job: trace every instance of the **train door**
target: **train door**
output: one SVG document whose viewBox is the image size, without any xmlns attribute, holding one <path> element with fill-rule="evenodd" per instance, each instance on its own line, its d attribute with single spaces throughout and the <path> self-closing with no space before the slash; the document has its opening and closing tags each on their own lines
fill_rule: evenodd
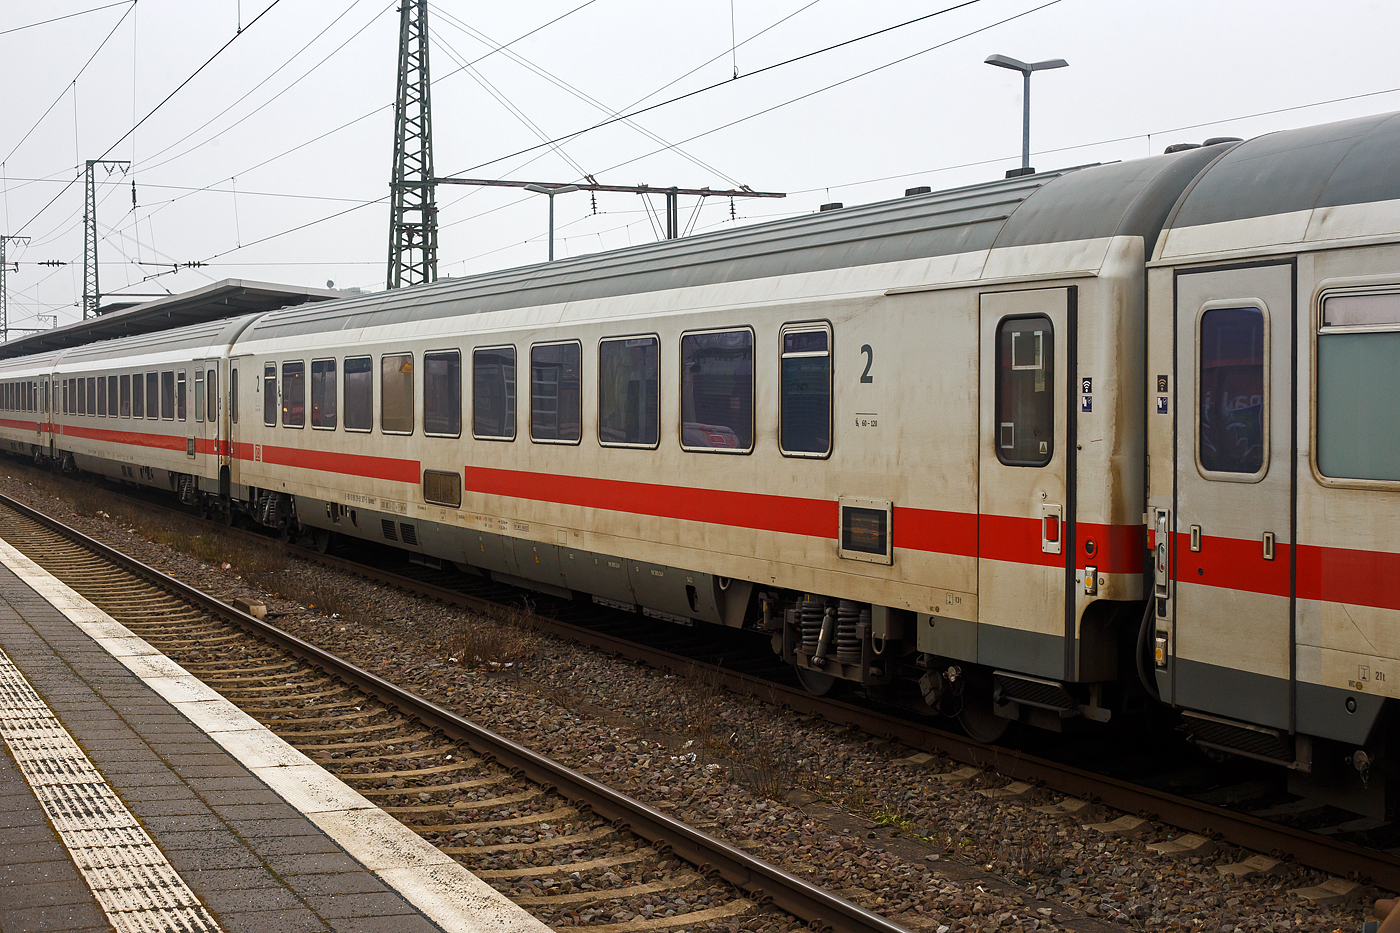
<svg viewBox="0 0 1400 933">
<path fill-rule="evenodd" d="M 240 471 L 236 448 L 239 432 L 239 361 L 235 358 L 229 356 L 224 390 L 221 396 L 222 407 L 221 420 L 224 441 L 221 447 L 221 494 L 232 496 L 240 481 Z"/>
<path fill-rule="evenodd" d="M 980 663 L 1055 679 L 1069 679 L 1073 673 L 1074 424 L 1071 413 L 1078 399 L 1074 358 L 1077 289 L 1063 287 L 1012 292 L 985 293 L 980 296 L 980 413 L 977 658 Z"/>
<path fill-rule="evenodd" d="M 1170 535 L 1174 572 L 1171 700 L 1183 707 L 1284 729 L 1292 728 L 1293 622 L 1291 558 L 1293 537 L 1293 427 L 1294 265 L 1289 262 L 1177 273 L 1175 289 L 1175 535 Z"/>
</svg>

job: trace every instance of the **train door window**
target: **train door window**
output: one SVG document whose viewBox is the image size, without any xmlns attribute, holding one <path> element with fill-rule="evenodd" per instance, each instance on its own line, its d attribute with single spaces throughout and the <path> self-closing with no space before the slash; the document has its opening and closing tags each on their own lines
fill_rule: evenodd
<svg viewBox="0 0 1400 933">
<path fill-rule="evenodd" d="M 459 437 L 461 433 L 461 362 L 459 350 L 424 353 L 424 422 L 425 434 L 436 436 Z"/>
<path fill-rule="evenodd" d="M 1197 321 L 1198 359 L 1196 413 L 1198 470 L 1207 478 L 1236 481 L 1262 479 L 1268 468 L 1268 389 L 1267 385 L 1268 357 L 1267 318 L 1262 307 L 1206 307 Z"/>
<path fill-rule="evenodd" d="M 994 440 L 997 457 L 1004 465 L 1040 467 L 1049 463 L 1054 452 L 1055 410 L 1054 337 L 1052 322 L 1044 316 L 1007 318 L 998 325 L 996 343 L 996 432 Z"/>
<path fill-rule="evenodd" d="M 345 426 L 346 431 L 368 432 L 372 430 L 373 414 L 373 399 L 372 360 L 369 356 L 368 357 L 348 358 L 344 361 L 344 398 L 346 411 Z"/>
<path fill-rule="evenodd" d="M 264 367 L 263 388 L 263 403 L 264 425 L 269 426 L 276 426 L 278 414 L 277 383 L 277 368 L 275 363 L 266 363 Z"/>
<path fill-rule="evenodd" d="M 120 376 L 119 385 L 119 409 L 120 417 L 127 418 L 131 417 L 132 411 L 132 405 L 131 378 L 129 374 Z"/>
<path fill-rule="evenodd" d="M 96 385 L 97 403 L 96 412 L 98 416 L 103 417 L 107 416 L 107 381 L 104 376 L 96 378 Z"/>
<path fill-rule="evenodd" d="M 159 419 L 160 415 L 159 405 L 160 387 L 160 374 L 155 372 L 145 373 L 146 417 L 151 420 Z"/>
<path fill-rule="evenodd" d="M 87 377 L 86 382 L 87 412 L 89 416 L 95 415 L 97 410 L 96 406 L 97 392 L 96 384 L 98 380 L 94 377 Z"/>
<path fill-rule="evenodd" d="M 59 412 L 64 415 L 68 415 L 68 390 L 67 379 L 61 381 L 61 388 L 59 391 L 61 407 Z M 3 392 L 0 392 L 0 407 L 8 407 L 3 400 Z"/>
<path fill-rule="evenodd" d="M 532 441 L 550 443 L 578 443 L 581 438 L 581 345 L 577 342 L 531 346 L 531 411 L 530 432 Z"/>
<path fill-rule="evenodd" d="M 783 456 L 824 457 L 831 453 L 832 421 L 832 336 L 829 324 L 788 324 L 782 329 L 780 363 L 779 445 Z"/>
<path fill-rule="evenodd" d="M 313 360 L 311 364 L 311 422 L 314 429 L 334 430 L 337 423 L 337 384 L 336 359 Z M 212 369 L 209 377 L 214 378 Z"/>
<path fill-rule="evenodd" d="M 177 375 L 175 403 L 176 403 L 176 413 L 178 420 L 183 422 L 187 420 L 187 380 L 185 371 L 178 371 Z"/>
<path fill-rule="evenodd" d="M 602 340 L 599 345 L 599 413 L 598 436 L 602 446 L 656 447 L 659 441 L 659 340 L 656 335 Z"/>
<path fill-rule="evenodd" d="M 397 434 L 411 434 L 414 426 L 414 363 L 412 354 L 388 354 L 381 357 L 381 429 L 384 433 Z"/>
<path fill-rule="evenodd" d="M 282 424 L 284 428 L 303 428 L 305 423 L 306 382 L 305 377 L 305 364 L 302 360 L 282 363 L 282 402 L 281 406 Z"/>
<path fill-rule="evenodd" d="M 217 423 L 218 413 L 218 403 L 219 399 L 218 390 L 217 370 L 211 367 L 207 372 L 206 384 L 207 388 L 207 409 L 206 420 L 212 424 Z"/>
<path fill-rule="evenodd" d="M 754 335 L 750 328 L 726 331 L 686 334 L 681 337 L 681 444 L 685 450 L 705 450 L 729 453 L 747 453 L 753 449 Z"/>
<path fill-rule="evenodd" d="M 205 390 L 203 373 L 202 370 L 195 373 L 195 387 L 194 410 L 196 422 L 203 422 Z"/>
<path fill-rule="evenodd" d="M 1394 403 L 1400 392 L 1400 290 L 1393 287 L 1385 291 L 1323 293 L 1317 339 L 1316 414 L 1316 467 L 1321 475 L 1328 480 L 1400 482 L 1400 407 Z"/>
<path fill-rule="evenodd" d="M 230 366 L 230 387 L 229 391 L 230 411 L 230 417 L 231 423 L 238 424 L 238 370 L 236 366 Z"/>
<path fill-rule="evenodd" d="M 165 420 L 174 420 L 175 416 L 176 388 L 174 371 L 163 371 L 159 375 L 160 419 Z"/>
<path fill-rule="evenodd" d="M 514 440 L 516 433 L 516 350 L 514 346 L 476 349 L 473 353 L 473 436 L 479 439 Z"/>
</svg>

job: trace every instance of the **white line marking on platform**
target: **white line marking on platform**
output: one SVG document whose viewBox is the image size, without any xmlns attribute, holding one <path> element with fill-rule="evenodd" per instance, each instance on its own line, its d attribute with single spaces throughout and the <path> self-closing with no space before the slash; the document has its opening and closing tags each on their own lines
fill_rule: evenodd
<svg viewBox="0 0 1400 933">
<path fill-rule="evenodd" d="M 547 926 L 246 714 L 1 538 L 0 561 L 21 579 L 293 806 L 304 806 L 303 813 L 326 834 L 435 923 L 455 933 L 550 933 Z"/>
<path fill-rule="evenodd" d="M 117 931 L 220 931 L 218 925 L 42 699 L 4 651 L 0 649 L 0 733 L 11 750 L 23 774 L 104 912 Z"/>
</svg>

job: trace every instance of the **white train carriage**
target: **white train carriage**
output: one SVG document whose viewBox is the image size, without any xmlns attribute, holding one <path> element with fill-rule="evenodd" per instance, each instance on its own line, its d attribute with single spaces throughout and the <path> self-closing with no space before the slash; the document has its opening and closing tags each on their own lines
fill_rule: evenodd
<svg viewBox="0 0 1400 933">
<path fill-rule="evenodd" d="M 1400 697 L 1400 336 L 1400 116 L 1385 115 L 1261 137 L 1233 147 L 1203 172 L 1177 206 L 1149 267 L 1150 520 L 1158 555 L 1154 586 L 1156 685 L 1163 700 L 1188 710 L 1184 720 L 1203 745 L 1287 764 L 1331 784 L 1329 772 L 1354 766 L 1365 776 L 1393 725 L 1381 717 L 1388 698 Z M 1364 783 L 1351 777 L 1349 806 L 1382 811 L 1381 781 Z"/>
<path fill-rule="evenodd" d="M 0 450 L 40 461 L 46 460 L 50 454 L 52 435 L 50 416 L 50 381 L 54 364 L 59 355 L 56 351 L 10 360 L 0 379 Z"/>
<path fill-rule="evenodd" d="M 658 619 L 759 629 L 817 692 L 845 679 L 875 690 L 917 682 L 924 701 L 989 737 L 1015 719 L 1051 727 L 1112 718 L 1154 695 L 1181 709 L 1202 745 L 1279 762 L 1351 790 L 1368 785 L 1327 771 L 1346 755 L 1364 770 L 1385 747 L 1397 644 L 1393 627 L 1400 444 L 1392 391 L 1400 355 L 1400 182 L 1392 169 L 1397 119 L 1383 117 L 1191 149 L 1139 161 L 1023 177 L 405 290 L 264 314 L 0 363 L 0 385 L 53 383 L 52 458 L 67 466 L 161 487 L 327 546 L 336 534 L 380 541 L 514 583 L 642 611 Z M 14 416 L 0 423 L 4 443 L 44 455 L 45 420 Z"/>
</svg>

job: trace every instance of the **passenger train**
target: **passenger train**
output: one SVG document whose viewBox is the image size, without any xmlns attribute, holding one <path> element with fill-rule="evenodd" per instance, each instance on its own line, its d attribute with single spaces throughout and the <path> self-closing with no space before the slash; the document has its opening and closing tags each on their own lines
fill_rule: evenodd
<svg viewBox="0 0 1400 933">
<path fill-rule="evenodd" d="M 1039 173 L 461 279 L 223 320 L 0 362 L 0 445 L 61 468 L 164 489 L 229 519 L 239 514 L 325 548 L 338 536 L 378 541 L 505 582 L 636 611 L 663 622 L 752 629 L 817 693 L 847 681 L 876 694 L 904 692 L 991 740 L 1013 721 L 1057 730 L 1118 720 L 1143 707 L 1171 708 L 1203 749 L 1275 762 L 1355 811 L 1384 813 L 1400 674 L 1400 114 L 1172 149 L 1159 157 Z"/>
</svg>

